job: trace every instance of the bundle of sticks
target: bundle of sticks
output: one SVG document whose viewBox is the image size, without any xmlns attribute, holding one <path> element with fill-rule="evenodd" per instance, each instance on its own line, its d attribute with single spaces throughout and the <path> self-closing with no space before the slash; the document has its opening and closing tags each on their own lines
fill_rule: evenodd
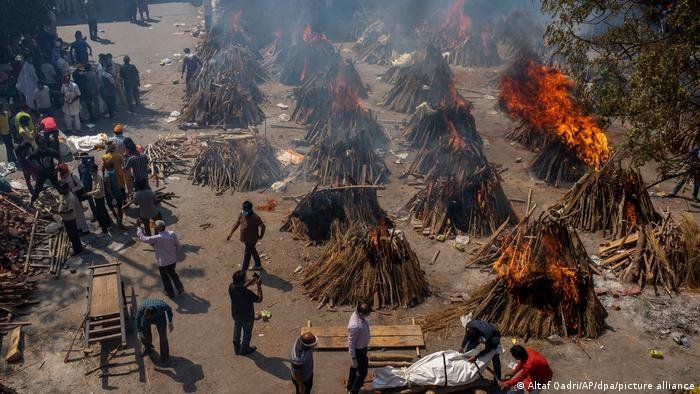
<svg viewBox="0 0 700 394">
<path fill-rule="evenodd" d="M 527 149 L 531 151 L 539 151 L 542 147 L 546 145 L 548 135 L 544 131 L 534 127 L 523 121 L 517 126 L 506 132 L 504 139 L 515 142 Z M 503 109 L 502 105 L 499 106 Z"/>
<path fill-rule="evenodd" d="M 496 40 L 492 30 L 487 25 L 483 25 L 478 34 L 472 33 L 467 36 L 466 39 L 455 45 L 445 48 L 449 53 L 448 59 L 450 64 L 475 67 L 491 67 L 500 65 L 502 61 L 498 53 Z"/>
<path fill-rule="evenodd" d="M 355 224 L 362 223 L 368 226 L 378 223 L 385 223 L 392 228 L 391 220 L 379 204 L 377 197 L 377 187 L 365 185 L 349 185 L 319 190 L 317 185 L 310 193 L 305 195 L 286 219 L 280 230 L 292 232 L 296 238 L 321 243 L 331 238 L 333 222 L 338 222 L 339 229 L 344 230 L 351 223 Z"/>
<path fill-rule="evenodd" d="M 558 204 L 558 208 L 561 212 L 574 227 L 588 231 L 595 231 L 602 230 L 609 231 L 609 235 L 615 239 L 637 231 L 638 227 L 659 221 L 660 215 L 656 212 L 639 170 L 629 167 L 624 169 L 620 160 L 607 162 L 600 170 L 592 169 L 588 172 L 569 190 Z"/>
<path fill-rule="evenodd" d="M 361 62 L 372 64 L 388 65 L 394 52 L 393 41 L 395 40 L 389 32 L 384 22 L 380 20 L 375 20 L 368 25 L 360 35 L 351 48 L 356 55 L 356 59 Z"/>
<path fill-rule="evenodd" d="M 190 150 L 191 145 L 185 145 L 187 138 L 186 134 L 170 134 L 164 137 L 160 137 L 151 143 L 146 147 L 145 152 L 149 158 L 149 170 L 151 179 L 155 180 L 157 187 L 166 178 L 174 174 L 187 174 L 191 165 L 191 161 L 193 156 Z"/>
<path fill-rule="evenodd" d="M 21 272 L 5 271 L 0 271 L 0 318 L 6 325 L 15 317 L 29 314 L 21 309 L 25 307 L 40 302 L 31 300 L 31 297 L 37 284 L 25 274 Z M 3 325 L 2 329 L 7 328 Z"/>
<path fill-rule="evenodd" d="M 220 126 L 227 128 L 243 128 L 261 123 L 264 119 L 264 114 L 259 105 L 267 99 L 255 83 L 265 81 L 268 75 L 248 49 L 234 45 L 229 45 L 221 49 L 208 61 L 201 65 L 188 89 L 185 105 L 181 119 L 201 125 Z"/>
<path fill-rule="evenodd" d="M 308 76 L 300 87 L 294 90 L 296 105 L 291 117 L 300 124 L 312 124 L 324 119 L 331 113 L 335 97 L 340 94 L 342 90 L 347 90 L 352 94 L 361 98 L 367 98 L 367 89 L 362 82 L 358 73 L 353 64 L 348 61 L 341 62 L 326 67 L 321 73 Z"/>
<path fill-rule="evenodd" d="M 276 157 L 273 149 L 266 139 L 256 136 L 244 136 L 240 138 L 211 138 L 194 161 L 190 170 L 188 179 L 192 180 L 193 184 L 208 185 L 211 189 L 220 194 L 230 189 L 232 193 L 236 191 L 249 191 L 268 187 L 273 183 L 284 178 L 285 170 Z"/>
<path fill-rule="evenodd" d="M 357 97 L 349 89 L 341 88 L 333 97 L 330 102 L 331 106 L 331 111 L 311 125 L 307 126 L 307 132 L 304 139 L 309 144 L 314 144 L 325 138 L 331 137 L 341 139 L 346 139 L 351 138 L 361 130 L 365 130 L 373 148 L 384 147 L 389 143 L 389 138 L 385 131 L 371 111 L 367 109 Z"/>
<path fill-rule="evenodd" d="M 289 56 L 289 52 L 292 45 L 292 38 L 291 34 L 286 34 L 282 31 L 280 31 L 275 33 L 275 39 L 262 50 L 262 55 L 265 60 L 264 63 L 267 69 L 272 68 L 274 63 L 282 64 L 284 59 Z"/>
<path fill-rule="evenodd" d="M 458 95 L 452 79 L 452 73 L 447 62 L 442 56 L 438 48 L 429 43 L 417 56 L 412 66 L 398 69 L 394 85 L 385 95 L 383 99 L 383 105 L 389 109 L 404 113 L 413 113 L 419 104 L 426 102 L 433 108 L 441 106 L 451 107 L 455 106 L 455 102 L 462 100 Z"/>
<path fill-rule="evenodd" d="M 331 239 L 325 246 L 317 262 L 307 265 L 302 271 L 302 284 L 311 298 L 323 304 L 328 303 L 332 306 L 346 304 L 355 305 L 359 302 L 373 300 L 374 308 L 394 306 L 408 307 L 416 305 L 431 293 L 417 257 L 402 232 L 389 229 L 381 223 L 377 226 L 368 228 L 361 223 L 353 223 L 344 231 L 336 228 Z"/>
<path fill-rule="evenodd" d="M 472 313 L 473 318 L 489 321 L 497 326 L 502 334 L 536 338 L 543 338 L 556 334 L 562 336 L 599 337 L 607 327 L 605 320 L 607 312 L 595 294 L 590 266 L 592 263 L 578 236 L 556 212 L 547 209 L 536 221 L 529 220 L 535 207 L 528 207 L 528 212 L 500 247 L 498 257 L 492 266 L 498 277 L 474 291 L 467 303 L 436 312 L 434 316 L 428 315 L 422 322 L 430 323 L 445 315 Z M 423 326 L 424 331 L 434 331 L 435 327 Z M 441 324 L 438 329 L 445 328 Z"/>
<path fill-rule="evenodd" d="M 432 178 L 425 187 L 414 195 L 404 208 L 411 214 L 413 227 L 424 235 L 434 235 L 443 234 L 447 236 L 467 233 L 480 237 L 487 236 L 495 232 L 504 221 L 516 222 L 516 215 L 508 199 L 503 191 L 498 174 L 487 163 L 471 172 L 463 171 L 454 176 Z"/>
<path fill-rule="evenodd" d="M 598 253 L 601 259 L 600 267 L 608 268 L 617 274 L 621 280 L 638 284 L 641 288 L 650 283 L 658 294 L 658 287 L 662 287 L 667 294 L 677 293 L 681 287 L 696 288 L 700 287 L 700 229 L 692 217 L 687 214 L 682 214 L 677 224 L 668 213 L 657 226 L 647 223 L 638 226 L 638 231 L 609 242 L 599 248 Z"/>
<path fill-rule="evenodd" d="M 312 75 L 317 74 L 325 68 L 341 61 L 340 56 L 330 41 L 322 34 L 316 34 L 312 32 L 309 25 L 304 32 L 301 40 L 299 40 L 290 47 L 287 55 L 284 58 L 276 57 L 281 62 L 280 79 L 281 84 L 296 86 L 301 84 Z"/>
<path fill-rule="evenodd" d="M 550 138 L 534 158 L 530 165 L 530 169 L 535 176 L 549 184 L 558 187 L 563 184 L 577 181 L 582 176 L 585 174 L 589 167 L 579 159 L 576 152 L 556 138 Z"/>
<path fill-rule="evenodd" d="M 251 49 L 251 54 L 257 59 L 261 58 L 255 49 L 256 47 L 252 39 L 243 29 L 237 28 L 228 28 L 221 25 L 216 25 L 205 34 L 198 42 L 196 48 L 196 52 L 201 61 L 205 63 L 212 59 L 222 50 L 229 46 L 236 46 Z"/>
</svg>

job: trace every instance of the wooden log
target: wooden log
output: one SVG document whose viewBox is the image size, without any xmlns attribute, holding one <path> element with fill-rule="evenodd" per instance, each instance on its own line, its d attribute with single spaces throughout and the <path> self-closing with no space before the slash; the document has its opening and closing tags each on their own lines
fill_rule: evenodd
<svg viewBox="0 0 700 394">
<path fill-rule="evenodd" d="M 22 357 L 21 342 L 22 334 L 21 325 L 13 329 L 10 334 L 7 346 L 7 350 L 5 358 L 5 361 L 9 363 L 19 361 Z"/>
</svg>

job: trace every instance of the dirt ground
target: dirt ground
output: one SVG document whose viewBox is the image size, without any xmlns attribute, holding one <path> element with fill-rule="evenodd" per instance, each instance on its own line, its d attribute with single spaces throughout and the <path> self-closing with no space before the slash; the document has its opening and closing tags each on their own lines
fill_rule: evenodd
<svg viewBox="0 0 700 394">
<path fill-rule="evenodd" d="M 132 347 L 115 357 L 108 376 L 100 376 L 100 371 L 84 375 L 106 357 L 109 349 L 94 348 L 84 359 L 82 351 L 74 352 L 68 365 L 62 359 L 85 312 L 89 265 L 120 261 L 127 290 L 133 287 L 138 301 L 163 295 L 151 248 L 135 241 L 135 226 L 111 237 L 94 235 L 84 238 L 88 252 L 70 262 L 59 279 L 42 276 L 36 298 L 41 301 L 28 318 L 33 324 L 26 329 L 24 360 L 20 365 L 2 366 L 6 383 L 21 392 L 84 393 L 113 391 L 132 392 L 280 393 L 293 392 L 288 363 L 291 345 L 302 325 L 346 325 L 351 307 L 319 308 L 296 286 L 295 268 L 309 261 L 320 249 L 301 245 L 290 234 L 277 231 L 282 220 L 295 204 L 269 191 L 215 195 L 209 189 L 191 185 L 184 174 L 172 177 L 167 188 L 181 197 L 173 201 L 177 208 L 162 209 L 167 225 L 178 234 L 183 246 L 178 268 L 187 292 L 168 302 L 173 306 L 175 330 L 169 337 L 173 365 L 162 368 L 135 355 L 133 332 L 129 339 Z M 594 340 L 556 345 L 533 339 L 526 344 L 542 350 L 551 363 L 555 382 L 601 381 L 605 383 L 700 383 L 697 323 L 700 315 L 700 296 L 687 292 L 672 298 L 646 290 L 640 297 L 602 297 L 610 313 L 607 323 L 615 329 Z M 100 24 L 105 44 L 92 43 L 94 54 L 111 52 L 116 59 L 128 53 L 141 72 L 144 108 L 132 115 L 120 110 L 118 120 L 128 125 L 126 133 L 142 145 L 177 128 L 163 121 L 170 111 L 181 109 L 183 86 L 171 83 L 180 76 L 176 54 L 197 41 L 184 31 L 201 19 L 198 9 L 185 2 L 152 4 L 151 15 L 156 21 L 143 26 L 120 22 Z M 252 342 L 259 350 L 249 357 L 234 356 L 231 341 L 232 326 L 227 288 L 242 256 L 242 244 L 224 240 L 243 200 L 249 199 L 256 204 L 264 203 L 268 196 L 281 200 L 275 211 L 260 213 L 269 230 L 259 249 L 263 255 L 264 308 L 273 312 L 270 322 L 255 324 Z M 529 175 L 526 165 L 533 154 L 506 142 L 502 135 L 514 124 L 495 108 L 497 92 L 495 81 L 500 69 L 474 69 L 455 67 L 459 89 L 472 102 L 477 127 L 485 141 L 487 159 L 507 170 L 502 174 L 505 193 L 512 199 L 525 199 L 530 188 L 539 208 L 554 203 L 566 190 L 549 187 Z M 406 221 L 397 221 L 398 228 L 405 231 L 425 270 L 434 295 L 416 308 L 394 310 L 371 316 L 372 324 L 410 324 L 411 319 L 448 304 L 450 296 L 464 295 L 484 282 L 489 275 L 464 268 L 469 256 L 444 243 L 435 242 L 412 231 Z M 394 142 L 385 157 L 393 176 L 380 194 L 381 205 L 393 215 L 416 191 L 398 178 L 413 156 L 399 163 L 393 153 L 405 152 L 398 124 L 409 116 L 387 111 L 376 105 L 389 86 L 376 78 L 386 68 L 361 64 L 357 67 L 371 91 L 367 104 L 375 112 Z M 291 88 L 270 81 L 262 86 L 270 101 L 264 108 L 268 122 L 260 127 L 276 149 L 295 148 L 290 141 L 304 136 L 304 130 L 273 129 L 279 115 L 292 110 Z M 349 362 L 346 352 L 316 352 L 315 393 L 341 393 Z M 427 335 L 425 353 L 458 347 L 464 329 L 457 327 L 443 335 Z M 677 213 L 694 208 L 687 200 L 653 198 L 656 208 Z M 677 331 L 688 333 L 692 347 L 688 351 L 675 344 L 668 334 Z M 311 189 L 313 184 L 294 180 L 283 195 L 295 196 Z M 580 233 L 591 254 L 601 239 L 597 234 Z M 76 29 L 87 30 L 85 25 L 59 27 L 59 35 L 69 41 Z M 628 287 L 610 278 L 597 278 L 599 285 L 614 289 Z M 102 120 L 89 134 L 110 130 L 113 120 Z M 650 348 L 664 352 L 664 360 L 649 357 Z M 159 66 L 160 59 L 167 57 L 176 61 L 170 66 Z M 644 169 L 647 180 L 656 178 L 652 167 Z M 503 344 L 522 343 L 523 339 L 506 337 Z M 427 264 L 438 249 L 442 252 L 434 265 Z M 513 202 L 516 212 L 523 213 L 524 203 Z M 668 192 L 673 184 L 665 182 L 657 188 Z M 279 101 L 291 107 L 285 111 L 275 106 Z M 620 132 L 609 132 L 613 145 Z M 199 226 L 207 222 L 213 226 L 203 231 Z M 505 355 L 504 366 L 511 360 Z"/>
</svg>

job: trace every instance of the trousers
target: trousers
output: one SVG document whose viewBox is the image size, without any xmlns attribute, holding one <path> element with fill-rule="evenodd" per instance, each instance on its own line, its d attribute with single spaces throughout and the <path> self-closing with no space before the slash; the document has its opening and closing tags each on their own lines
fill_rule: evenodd
<svg viewBox="0 0 700 394">
<path fill-rule="evenodd" d="M 65 114 L 66 131 L 80 131 L 81 127 L 80 117 L 79 114 L 73 115 Z"/>
<path fill-rule="evenodd" d="M 256 249 L 256 244 L 245 244 L 244 256 L 241 268 L 242 271 L 247 271 L 248 269 L 251 257 L 251 255 L 257 268 L 261 267 L 261 261 L 258 253 Z"/>
<path fill-rule="evenodd" d="M 247 352 L 250 348 L 250 343 L 254 324 L 254 320 L 247 321 L 237 320 L 234 319 L 233 334 L 233 339 L 234 349 L 237 354 L 242 354 Z"/>
<path fill-rule="evenodd" d="M 46 170 L 42 170 L 37 173 L 37 178 L 31 200 L 32 202 L 36 200 L 43 189 L 44 184 L 48 180 L 53 185 L 56 190 L 60 190 L 61 185 L 59 184 L 56 171 Z"/>
<path fill-rule="evenodd" d="M 352 393 L 358 393 L 362 387 L 367 376 L 368 372 L 368 365 L 369 361 L 367 353 L 367 347 L 360 349 L 355 349 L 355 356 L 357 363 L 357 368 L 350 367 L 349 375 L 346 389 Z"/>
<path fill-rule="evenodd" d="M 93 198 L 95 207 L 94 213 L 97 220 L 103 232 L 103 233 L 107 233 L 111 227 L 112 223 L 107 210 L 104 197 L 100 198 Z"/>
<path fill-rule="evenodd" d="M 173 285 L 180 293 L 184 291 L 184 287 L 178 275 L 175 270 L 177 264 L 173 263 L 173 264 L 166 266 L 160 267 L 162 266 L 158 266 L 164 289 L 168 296 L 173 297 L 174 295 Z"/>
<path fill-rule="evenodd" d="M 305 386 L 305 391 L 301 391 L 300 388 L 299 384 L 294 379 L 292 376 L 292 380 L 295 386 L 296 394 L 310 394 L 313 386 L 313 376 L 308 380 L 303 382 L 304 388 Z"/>
<path fill-rule="evenodd" d="M 169 345 L 167 335 L 167 328 L 165 323 L 161 324 L 155 324 L 158 332 L 159 338 L 159 345 L 160 357 L 163 362 L 169 360 Z M 140 339 L 146 350 L 150 350 L 154 349 L 153 342 L 151 325 L 147 325 L 146 327 L 140 331 Z"/>
<path fill-rule="evenodd" d="M 82 247 L 80 237 L 75 219 L 70 220 L 63 220 L 63 225 L 69 240 L 72 246 L 73 254 L 77 254 L 82 251 Z"/>
</svg>

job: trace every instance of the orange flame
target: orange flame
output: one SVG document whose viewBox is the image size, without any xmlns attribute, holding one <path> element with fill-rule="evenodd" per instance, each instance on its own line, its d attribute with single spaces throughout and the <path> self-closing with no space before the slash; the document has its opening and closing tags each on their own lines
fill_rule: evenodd
<svg viewBox="0 0 700 394">
<path fill-rule="evenodd" d="M 303 40 L 306 42 L 311 42 L 326 41 L 328 40 L 325 34 L 323 33 L 317 34 L 313 32 L 310 24 L 307 24 L 303 32 Z"/>
<path fill-rule="evenodd" d="M 341 113 L 346 111 L 365 112 L 368 110 L 354 91 L 354 90 L 345 85 L 334 84 L 331 88 L 332 97 L 331 108 L 334 113 Z"/>
<path fill-rule="evenodd" d="M 634 204 L 628 201 L 625 204 L 625 220 L 630 223 L 632 224 L 636 224 L 638 223 L 636 211 Z"/>
<path fill-rule="evenodd" d="M 266 203 L 261 205 L 256 206 L 256 209 L 260 211 L 274 211 L 278 203 L 277 199 L 276 199 L 272 197 L 268 197 Z"/>
<path fill-rule="evenodd" d="M 564 143 L 576 152 L 579 159 L 589 165 L 599 165 L 607 159 L 609 152 L 607 139 L 603 131 L 596 124 L 593 118 L 588 115 L 584 115 L 582 110 L 570 94 L 573 84 L 563 73 L 554 67 L 549 67 L 530 61 L 526 69 L 527 80 L 523 81 L 511 76 L 504 76 L 500 82 L 500 97 L 510 115 L 520 118 L 533 126 L 554 134 Z"/>
<path fill-rule="evenodd" d="M 470 29 L 471 24 L 471 20 L 468 15 L 465 15 L 463 11 L 464 9 L 465 0 L 456 0 L 453 4 L 447 11 L 447 13 L 442 30 L 443 39 L 444 38 L 450 41 L 454 40 L 462 42 L 465 39 Z"/>
<path fill-rule="evenodd" d="M 454 124 L 451 120 L 446 120 L 446 126 L 448 133 L 448 143 L 451 148 L 456 151 L 460 149 L 464 144 L 462 138 L 456 129 Z"/>
</svg>

